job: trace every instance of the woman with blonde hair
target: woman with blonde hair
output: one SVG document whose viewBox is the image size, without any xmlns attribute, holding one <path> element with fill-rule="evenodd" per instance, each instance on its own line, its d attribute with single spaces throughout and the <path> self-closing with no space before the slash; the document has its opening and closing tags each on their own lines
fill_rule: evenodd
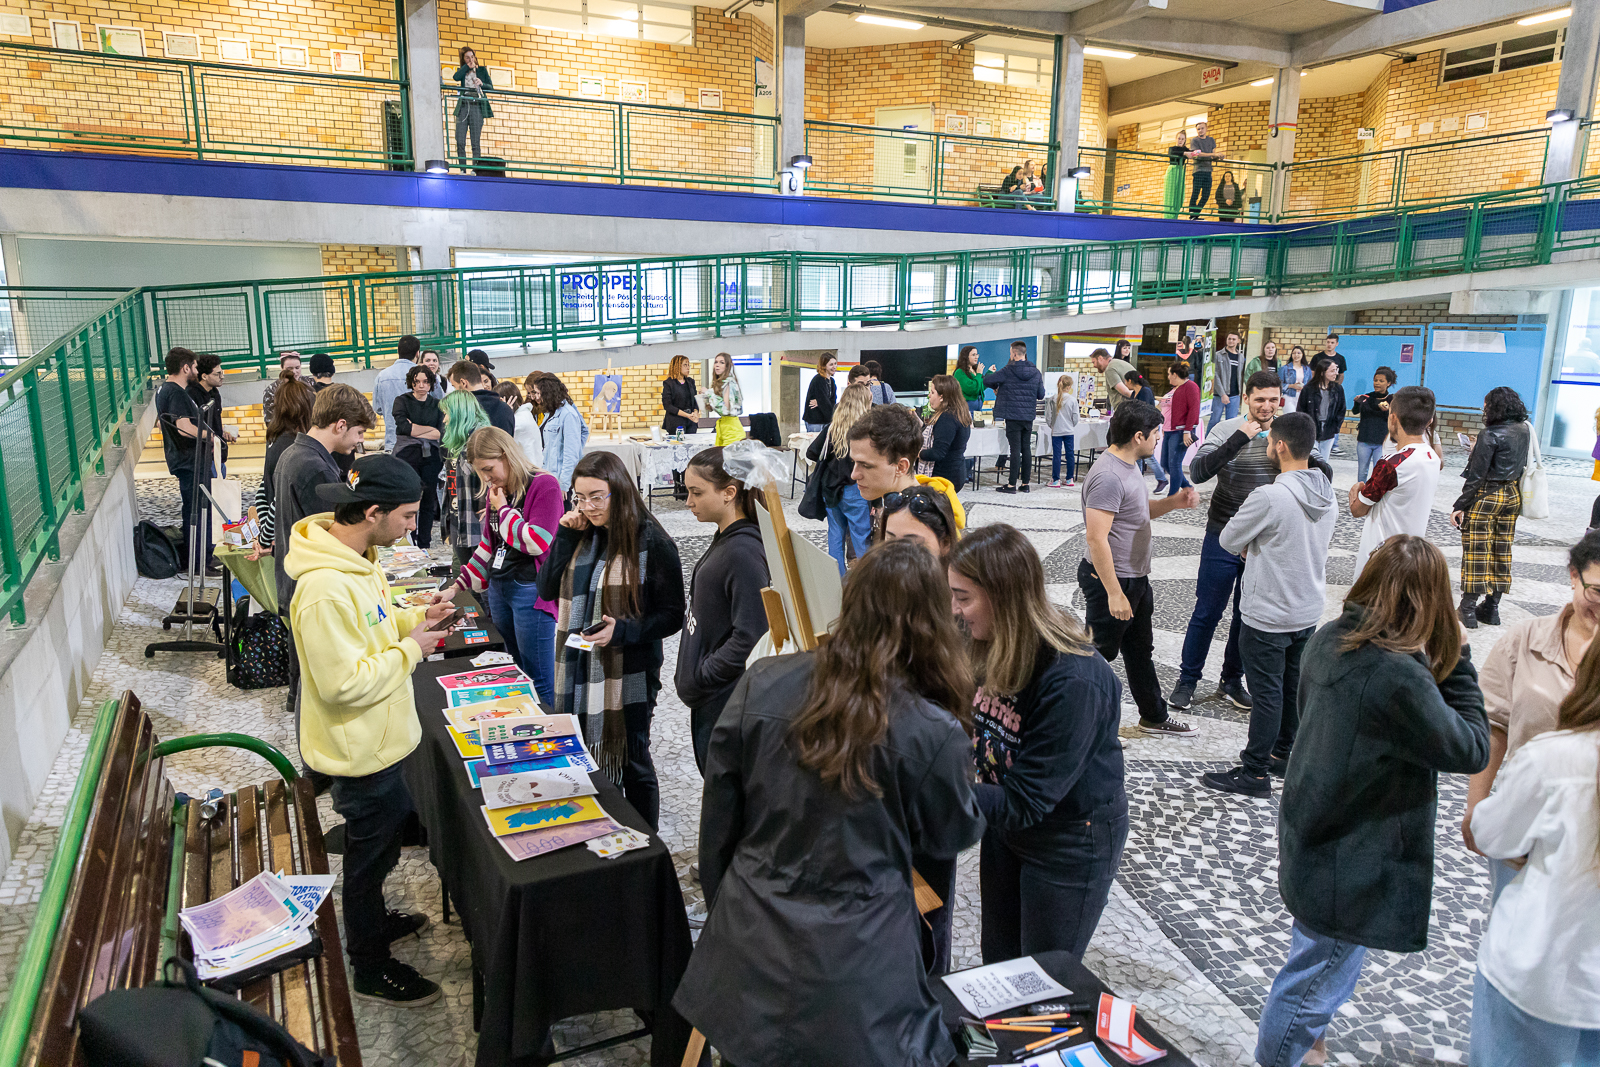
<svg viewBox="0 0 1600 1067">
<path fill-rule="evenodd" d="M 712 365 L 712 380 L 710 389 L 703 394 L 707 402 L 708 411 L 717 415 L 715 446 L 719 447 L 746 438 L 746 432 L 740 421 L 743 411 L 742 392 L 735 371 L 731 353 L 717 353 Z"/>
<path fill-rule="evenodd" d="M 1049 488 L 1073 488 L 1075 475 L 1075 432 L 1080 412 L 1073 375 L 1062 374 L 1058 377 L 1054 396 L 1045 402 L 1045 425 L 1050 431 L 1052 443 L 1052 476 Z M 1065 459 L 1066 474 L 1064 484 L 1062 480 L 1063 455 Z"/>
<path fill-rule="evenodd" d="M 1119 728 L 1122 686 L 1080 622 L 1047 599 L 1042 564 L 1030 540 L 1010 525 L 996 524 L 969 531 L 952 552 L 947 573 L 954 613 L 968 632 L 978 688 L 973 717 L 979 804 L 988 823 L 980 855 L 982 955 L 985 964 L 1062 949 L 1081 959 L 1107 902 L 1128 833 L 1128 811 Z"/>
<path fill-rule="evenodd" d="M 848 437 L 851 427 L 872 408 L 870 386 L 863 380 L 847 387 L 841 395 L 828 430 L 817 435 L 805 454 L 813 466 L 811 477 L 821 479 L 819 497 L 827 516 L 829 553 L 836 561 L 842 578 L 846 569 L 845 539 L 848 534 L 858 558 L 867 551 L 872 534 L 870 510 L 853 479 Z"/>
<path fill-rule="evenodd" d="M 1279 805 L 1279 888 L 1293 920 L 1288 960 L 1276 978 L 1261 1013 L 1255 1062 L 1263 1067 L 1296 1067 L 1318 1043 L 1332 1017 L 1353 992 L 1368 948 L 1417 953 L 1426 947 L 1431 908 L 1438 773 L 1471 774 L 1482 770 L 1489 758 L 1489 731 L 1482 697 L 1454 610 L 1447 562 L 1440 550 L 1423 538 L 1403 534 L 1390 537 L 1374 552 L 1345 599 L 1342 615 L 1312 636 L 1302 658 L 1300 722 Z"/>
<path fill-rule="evenodd" d="M 481 540 L 462 568 L 454 586 L 486 594 L 486 606 L 516 664 L 533 679 L 536 693 L 546 707 L 554 704 L 554 643 L 556 603 L 538 595 L 537 576 L 557 531 L 564 508 L 558 479 L 529 462 L 514 438 L 496 427 L 476 429 L 466 444 L 463 456 L 487 488 Z"/>
</svg>

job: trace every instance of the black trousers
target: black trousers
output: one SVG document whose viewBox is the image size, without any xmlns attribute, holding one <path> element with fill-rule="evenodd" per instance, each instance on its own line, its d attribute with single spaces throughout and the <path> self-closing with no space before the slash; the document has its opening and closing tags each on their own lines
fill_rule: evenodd
<svg viewBox="0 0 1600 1067">
<path fill-rule="evenodd" d="M 400 860 L 402 830 L 413 810 L 411 797 L 402 777 L 402 766 L 397 764 L 363 777 L 333 777 L 331 790 L 334 810 L 345 819 L 345 846 L 343 858 L 343 905 L 346 940 L 351 963 L 358 976 L 380 966 L 391 957 L 385 927 L 387 909 L 383 893 L 384 880 Z"/>
<path fill-rule="evenodd" d="M 439 509 L 438 480 L 443 467 L 443 456 L 439 448 L 433 447 L 431 456 L 424 458 L 415 451 L 410 451 L 403 457 L 418 474 L 422 482 L 423 492 L 420 504 L 415 535 L 416 546 L 425 549 L 431 548 L 434 526 L 438 519 Z"/>
<path fill-rule="evenodd" d="M 957 859 L 941 859 L 920 855 L 913 855 L 913 867 L 939 896 L 945 904 L 921 917 L 925 924 L 924 964 L 930 977 L 949 973 L 951 964 L 953 901 L 955 891 Z"/>
<path fill-rule="evenodd" d="M 1126 578 L 1119 577 L 1118 581 L 1132 609 L 1132 617 L 1126 620 L 1118 619 L 1111 613 L 1105 589 L 1092 564 L 1086 559 L 1079 562 L 1078 581 L 1085 600 L 1085 622 L 1090 627 L 1097 650 L 1108 663 L 1122 655 L 1131 693 L 1139 709 L 1141 720 L 1151 723 L 1166 722 L 1169 711 L 1153 661 L 1153 593 L 1148 577 Z"/>
<path fill-rule="evenodd" d="M 625 759 L 620 786 L 625 797 L 646 821 L 652 831 L 657 830 L 659 815 L 659 784 L 650 749 L 650 735 L 654 706 L 649 706 L 638 712 L 631 710 L 625 711 Z M 580 729 L 587 735 L 588 713 L 579 713 Z"/>
<path fill-rule="evenodd" d="M 1189 203 L 1190 219 L 1198 219 L 1210 195 L 1212 184 L 1212 173 L 1208 171 L 1194 171 L 1192 178 L 1192 190 Z"/>
<path fill-rule="evenodd" d="M 1027 485 L 1031 483 L 1033 432 L 1032 419 L 1027 420 L 1005 420 L 1010 462 L 1008 480 L 1008 485 L 1017 485 L 1019 474 L 1022 484 Z"/>
<path fill-rule="evenodd" d="M 1298 689 L 1303 651 L 1316 626 L 1289 633 L 1276 633 L 1255 629 L 1245 622 L 1241 627 L 1239 646 L 1246 682 L 1253 704 L 1251 711 L 1246 747 L 1241 753 L 1241 762 L 1246 772 L 1256 776 L 1268 775 L 1272 757 L 1288 758 L 1297 732 L 1299 713 Z"/>
</svg>

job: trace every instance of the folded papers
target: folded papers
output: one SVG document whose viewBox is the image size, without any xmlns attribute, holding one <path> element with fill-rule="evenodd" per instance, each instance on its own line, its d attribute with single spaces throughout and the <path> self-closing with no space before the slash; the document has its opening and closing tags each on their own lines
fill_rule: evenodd
<svg viewBox="0 0 1600 1067">
<path fill-rule="evenodd" d="M 333 875 L 280 876 L 264 871 L 222 897 L 180 911 L 179 917 L 193 944 L 198 975 L 203 981 L 223 977 L 310 943 L 317 910 L 332 888 Z"/>
</svg>

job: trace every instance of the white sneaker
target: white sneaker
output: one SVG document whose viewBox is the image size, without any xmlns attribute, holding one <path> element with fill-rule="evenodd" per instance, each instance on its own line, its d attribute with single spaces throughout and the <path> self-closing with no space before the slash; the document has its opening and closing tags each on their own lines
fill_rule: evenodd
<svg viewBox="0 0 1600 1067">
<path fill-rule="evenodd" d="M 1061 482 L 1057 481 L 1053 481 L 1048 484 L 1047 488 L 1061 488 L 1062 486 Z"/>
</svg>

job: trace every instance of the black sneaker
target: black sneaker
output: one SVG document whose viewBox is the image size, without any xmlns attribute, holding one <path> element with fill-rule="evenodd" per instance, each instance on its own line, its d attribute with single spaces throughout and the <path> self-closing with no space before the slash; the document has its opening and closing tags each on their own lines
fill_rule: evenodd
<svg viewBox="0 0 1600 1067">
<path fill-rule="evenodd" d="M 427 915 L 420 913 L 409 914 L 389 909 L 385 918 L 385 935 L 389 944 L 419 935 L 431 925 L 431 920 Z"/>
<path fill-rule="evenodd" d="M 1498 626 L 1502 624 L 1498 611 L 1499 594 L 1491 594 L 1480 601 L 1476 607 L 1475 614 L 1478 621 L 1483 624 Z"/>
<path fill-rule="evenodd" d="M 1242 678 L 1220 682 L 1218 691 L 1224 696 L 1235 706 L 1241 709 L 1248 710 L 1253 709 L 1253 700 L 1246 689 Z"/>
<path fill-rule="evenodd" d="M 1243 795 L 1258 799 L 1270 799 L 1272 792 L 1269 776 L 1253 776 L 1246 773 L 1242 767 L 1236 767 L 1230 770 L 1207 772 L 1201 776 L 1202 784 L 1214 790 Z"/>
<path fill-rule="evenodd" d="M 1169 706 L 1180 710 L 1186 710 L 1192 706 L 1195 687 L 1193 683 L 1180 681 L 1176 686 L 1168 699 Z"/>
<path fill-rule="evenodd" d="M 999 485 L 995 487 L 995 491 L 1008 494 L 1015 494 L 1017 490 L 1014 486 L 1008 485 Z"/>
<path fill-rule="evenodd" d="M 1018 491 L 1022 493 L 1028 493 L 1031 491 L 1029 483 L 1023 483 L 1018 487 Z"/>
<path fill-rule="evenodd" d="M 1270 757 L 1270 775 L 1281 779 L 1285 777 L 1288 765 L 1288 757 L 1274 755 Z"/>
<path fill-rule="evenodd" d="M 375 970 L 364 974 L 359 969 L 355 975 L 353 992 L 356 998 L 410 1008 L 422 1007 L 437 1001 L 441 994 L 440 985 L 424 978 L 410 966 L 391 958 Z"/>
<path fill-rule="evenodd" d="M 1198 728 L 1188 723 L 1170 718 L 1158 723 L 1153 723 L 1140 719 L 1139 726 L 1142 732 L 1150 735 L 1186 738 L 1195 736 Z"/>
</svg>

